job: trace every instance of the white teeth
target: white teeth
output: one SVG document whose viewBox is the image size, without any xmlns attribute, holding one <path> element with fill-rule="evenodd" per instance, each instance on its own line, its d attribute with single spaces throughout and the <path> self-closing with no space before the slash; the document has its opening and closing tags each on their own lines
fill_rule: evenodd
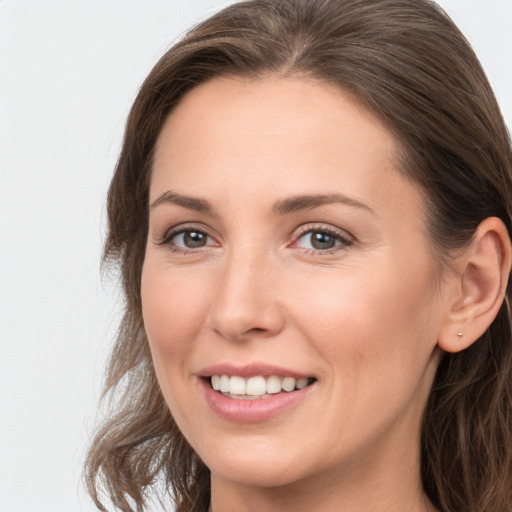
<svg viewBox="0 0 512 512">
<path fill-rule="evenodd" d="M 285 377 L 282 381 L 282 387 L 285 391 L 290 392 L 294 390 L 295 388 L 296 379 L 292 377 Z"/>
<path fill-rule="evenodd" d="M 281 379 L 277 376 L 271 376 L 267 378 L 266 388 L 266 392 L 270 394 L 280 393 L 281 389 Z"/>
<path fill-rule="evenodd" d="M 229 392 L 230 388 L 230 379 L 227 375 L 223 375 L 221 376 L 220 377 L 220 385 L 219 387 L 221 392 Z"/>
<path fill-rule="evenodd" d="M 229 392 L 233 394 L 241 395 L 245 395 L 246 393 L 246 382 L 244 378 L 237 376 L 231 376 L 229 380 Z M 255 393 L 247 393 L 250 394 L 257 394 Z"/>
<path fill-rule="evenodd" d="M 314 379 L 287 377 L 282 378 L 276 375 L 267 377 L 259 376 L 251 377 L 247 379 L 235 375 L 231 376 L 225 375 L 212 375 L 211 380 L 212 388 L 234 398 L 242 398 L 246 399 L 261 398 L 265 398 L 272 394 L 276 394 L 282 391 L 289 392 L 303 389 L 311 383 Z"/>
<path fill-rule="evenodd" d="M 262 395 L 266 393 L 266 381 L 264 377 L 260 376 L 255 376 L 257 377 L 252 377 L 247 380 L 247 385 L 246 394 L 251 395 Z"/>
</svg>

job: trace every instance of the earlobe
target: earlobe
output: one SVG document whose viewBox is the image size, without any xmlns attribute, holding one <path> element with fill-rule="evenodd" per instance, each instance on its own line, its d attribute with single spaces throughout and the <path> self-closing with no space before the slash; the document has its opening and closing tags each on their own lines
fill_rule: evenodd
<svg viewBox="0 0 512 512">
<path fill-rule="evenodd" d="M 511 243 L 505 226 L 501 220 L 493 216 L 484 220 L 478 227 L 470 245 L 458 259 L 456 282 L 457 290 L 451 303 L 441 330 L 438 341 L 439 347 L 448 352 L 458 352 L 465 349 L 482 336 L 496 316 L 502 304 L 511 267 Z"/>
</svg>

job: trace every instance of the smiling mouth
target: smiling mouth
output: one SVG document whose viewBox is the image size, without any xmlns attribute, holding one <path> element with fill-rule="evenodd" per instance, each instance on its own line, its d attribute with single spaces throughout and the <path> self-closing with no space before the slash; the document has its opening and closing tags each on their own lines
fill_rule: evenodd
<svg viewBox="0 0 512 512">
<path fill-rule="evenodd" d="M 208 380 L 212 388 L 224 396 L 234 399 L 243 400 L 252 400 L 269 398 L 276 395 L 301 390 L 316 382 L 316 378 L 307 378 L 281 377 L 276 375 L 272 375 L 267 377 L 257 376 L 246 378 L 240 376 L 216 375 L 212 375 Z"/>
</svg>

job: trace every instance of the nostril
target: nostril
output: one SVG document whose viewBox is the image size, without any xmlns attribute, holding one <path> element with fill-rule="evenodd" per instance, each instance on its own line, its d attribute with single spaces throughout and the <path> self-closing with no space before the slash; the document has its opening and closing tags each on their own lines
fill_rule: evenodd
<svg viewBox="0 0 512 512">
<path fill-rule="evenodd" d="M 254 334 L 265 332 L 265 329 L 257 327 L 256 327 L 246 331 L 249 333 L 256 333 Z"/>
</svg>

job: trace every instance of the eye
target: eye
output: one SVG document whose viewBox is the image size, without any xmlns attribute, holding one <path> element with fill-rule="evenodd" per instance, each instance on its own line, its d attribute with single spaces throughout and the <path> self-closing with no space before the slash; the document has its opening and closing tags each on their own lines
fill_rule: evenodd
<svg viewBox="0 0 512 512">
<path fill-rule="evenodd" d="M 215 240 L 203 230 L 192 226 L 189 227 L 183 226 L 178 226 L 168 231 L 158 245 L 167 245 L 172 252 L 194 252 L 201 249 L 216 245 Z"/>
<path fill-rule="evenodd" d="M 346 236 L 330 228 L 324 227 L 307 227 L 299 236 L 294 244 L 296 247 L 317 252 L 329 253 L 352 245 L 353 241 Z"/>
<path fill-rule="evenodd" d="M 176 246 L 182 248 L 189 249 L 193 249 L 200 248 L 206 246 L 208 242 L 209 236 L 203 232 L 196 230 L 186 230 L 174 234 L 168 239 Z"/>
</svg>

